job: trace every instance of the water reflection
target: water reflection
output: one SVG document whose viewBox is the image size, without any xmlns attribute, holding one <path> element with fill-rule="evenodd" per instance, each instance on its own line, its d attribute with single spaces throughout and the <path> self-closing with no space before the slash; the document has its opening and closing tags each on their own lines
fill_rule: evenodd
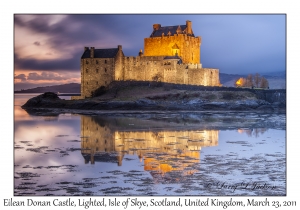
<svg viewBox="0 0 300 210">
<path fill-rule="evenodd" d="M 122 166 L 122 162 L 125 155 L 134 155 L 138 156 L 139 160 L 144 163 L 144 170 L 164 174 L 173 171 L 182 171 L 184 175 L 193 174 L 196 170 L 190 169 L 192 165 L 200 162 L 200 151 L 202 147 L 217 146 L 218 142 L 219 130 L 181 130 L 175 128 L 166 130 L 162 128 L 157 127 L 153 130 L 149 128 L 145 128 L 141 123 L 136 126 L 133 124 L 124 124 L 123 118 L 108 118 L 81 116 L 81 148 L 85 163 L 106 162 L 115 162 L 118 166 Z"/>
<path fill-rule="evenodd" d="M 100 116 L 85 116 L 70 114 L 50 115 L 44 110 L 36 112 L 26 112 L 20 108 L 21 102 L 16 99 L 15 108 L 14 147 L 14 195 L 79 195 L 90 196 L 109 195 L 113 196 L 120 195 L 197 195 L 286 195 L 285 119 L 285 115 L 253 113 L 155 113 L 129 113 L 125 114 L 111 113 L 104 113 Z M 233 185 L 241 183 L 256 183 L 276 186 L 276 190 L 264 189 L 253 190 L 239 188 L 234 191 L 218 187 L 218 183 Z M 212 187 L 207 187 L 208 182 Z"/>
<path fill-rule="evenodd" d="M 246 133 L 249 137 L 253 136 L 257 138 L 258 137 L 263 134 L 269 129 L 265 128 L 254 128 L 252 129 L 238 129 L 238 132 L 242 134 L 242 133 Z"/>
</svg>

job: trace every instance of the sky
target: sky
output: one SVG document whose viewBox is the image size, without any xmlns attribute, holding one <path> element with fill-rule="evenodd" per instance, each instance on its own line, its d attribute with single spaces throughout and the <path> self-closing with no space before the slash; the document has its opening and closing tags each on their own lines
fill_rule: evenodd
<svg viewBox="0 0 300 210">
<path fill-rule="evenodd" d="M 117 48 L 118 45 L 122 45 L 125 56 L 137 56 L 140 49 L 144 51 L 143 47 L 144 38 L 149 37 L 153 29 L 153 24 L 158 23 L 162 26 L 184 25 L 188 19 L 192 22 L 192 28 L 195 36 L 201 36 L 202 40 L 201 49 L 201 62 L 204 68 L 217 68 L 222 73 L 244 75 L 258 73 L 262 75 L 273 72 L 286 71 L 286 14 L 228 14 L 218 15 L 208 14 L 202 15 L 198 14 L 158 15 L 145 15 L 137 14 L 133 15 L 99 14 L 70 14 L 66 15 L 44 14 L 39 15 L 19 14 L 14 14 L 14 89 L 18 90 L 36 87 L 72 83 L 80 83 L 80 60 L 84 47 L 107 48 Z"/>
</svg>

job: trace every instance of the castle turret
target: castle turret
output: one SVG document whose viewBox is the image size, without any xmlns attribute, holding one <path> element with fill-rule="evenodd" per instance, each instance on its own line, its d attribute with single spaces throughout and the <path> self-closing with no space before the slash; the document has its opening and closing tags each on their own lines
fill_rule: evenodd
<svg viewBox="0 0 300 210">
<path fill-rule="evenodd" d="M 161 26 L 161 24 L 153 24 L 153 28 L 154 30 L 158 30 Z"/>
<path fill-rule="evenodd" d="M 187 29 L 186 27 L 186 33 L 188 34 L 192 34 L 192 22 L 188 20 L 186 21 L 186 25 Z"/>
<path fill-rule="evenodd" d="M 142 48 L 139 53 L 139 56 L 143 56 Z"/>
</svg>

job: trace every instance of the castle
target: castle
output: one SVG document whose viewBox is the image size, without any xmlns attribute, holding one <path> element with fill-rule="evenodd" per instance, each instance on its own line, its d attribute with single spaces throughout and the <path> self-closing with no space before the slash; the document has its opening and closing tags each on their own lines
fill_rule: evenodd
<svg viewBox="0 0 300 210">
<path fill-rule="evenodd" d="M 168 83 L 211 86 L 220 86 L 219 75 L 219 70 L 211 68 L 203 68 L 200 59 L 200 55 L 201 37 L 194 35 L 191 21 L 186 21 L 186 25 L 170 26 L 163 27 L 159 24 L 154 24 L 152 33 L 149 38 L 144 38 L 144 52 L 140 51 L 138 57 L 129 57 L 125 56 L 120 45 L 116 48 L 108 49 L 99 49 L 84 47 L 84 51 L 81 57 L 81 96 L 73 96 L 72 99 L 80 99 L 92 97 L 94 91 L 101 87 L 107 87 L 113 81 L 159 81 Z"/>
</svg>

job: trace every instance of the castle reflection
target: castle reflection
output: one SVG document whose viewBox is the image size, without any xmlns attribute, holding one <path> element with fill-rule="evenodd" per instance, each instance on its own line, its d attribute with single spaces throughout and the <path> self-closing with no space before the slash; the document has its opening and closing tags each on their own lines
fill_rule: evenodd
<svg viewBox="0 0 300 210">
<path fill-rule="evenodd" d="M 163 175 L 168 172 L 180 171 L 184 175 L 194 174 L 195 170 L 192 166 L 200 162 L 200 151 L 202 147 L 217 146 L 218 142 L 219 130 L 199 130 L 195 129 L 191 130 L 187 128 L 172 126 L 165 127 L 163 123 L 147 120 L 119 118 L 106 118 L 85 116 L 81 116 L 81 151 L 86 163 L 105 162 L 111 162 L 122 166 L 123 157 L 127 154 L 139 156 L 140 161 L 144 163 L 144 170 Z"/>
</svg>

